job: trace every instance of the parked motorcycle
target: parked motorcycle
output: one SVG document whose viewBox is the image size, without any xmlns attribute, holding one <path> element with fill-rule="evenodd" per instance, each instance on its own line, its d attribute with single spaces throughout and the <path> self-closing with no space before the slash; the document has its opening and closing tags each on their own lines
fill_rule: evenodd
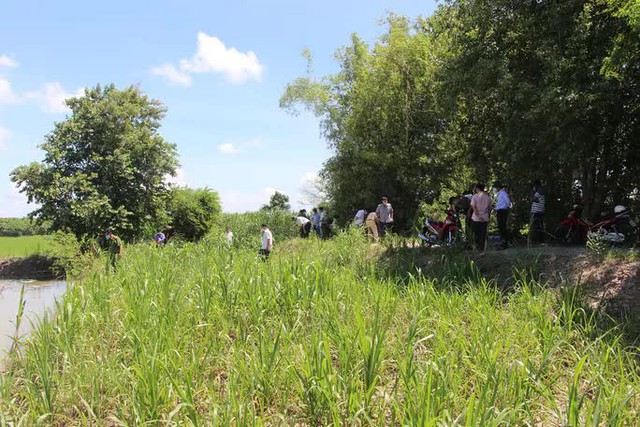
<svg viewBox="0 0 640 427">
<path fill-rule="evenodd" d="M 464 232 L 463 234 L 458 212 L 451 209 L 445 210 L 446 218 L 444 221 L 436 221 L 430 218 L 426 218 L 422 232 L 417 236 L 427 245 L 432 246 L 438 244 L 452 245 L 456 243 L 464 240 Z"/>
<path fill-rule="evenodd" d="M 599 238 L 612 244 L 633 244 L 637 235 L 637 226 L 631 217 L 631 213 L 625 206 L 619 205 L 615 206 L 613 214 L 605 216 L 595 223 L 590 222 L 582 217 L 582 207 L 579 205 L 575 205 L 569 213 L 567 217 L 559 224 L 554 234 L 558 241 L 565 244 L 584 244 L 589 238 Z"/>
</svg>

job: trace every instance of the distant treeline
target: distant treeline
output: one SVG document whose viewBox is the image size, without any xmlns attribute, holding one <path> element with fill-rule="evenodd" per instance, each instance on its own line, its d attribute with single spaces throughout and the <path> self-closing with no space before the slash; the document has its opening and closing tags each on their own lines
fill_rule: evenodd
<svg viewBox="0 0 640 427">
<path fill-rule="evenodd" d="M 13 237 L 37 235 L 41 235 L 49 233 L 47 224 L 39 225 L 27 218 L 0 218 L 0 236 L 9 237 Z"/>
</svg>

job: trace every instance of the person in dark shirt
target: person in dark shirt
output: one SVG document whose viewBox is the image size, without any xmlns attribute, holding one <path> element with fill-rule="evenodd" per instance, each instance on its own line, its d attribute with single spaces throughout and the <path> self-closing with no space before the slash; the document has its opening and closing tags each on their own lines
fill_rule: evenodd
<svg viewBox="0 0 640 427">
<path fill-rule="evenodd" d="M 118 260 L 123 256 L 124 248 L 121 239 L 113 233 L 109 228 L 105 232 L 105 238 L 107 241 L 107 248 L 109 259 L 109 263 L 111 267 L 115 270 L 117 270 L 117 264 Z"/>
</svg>

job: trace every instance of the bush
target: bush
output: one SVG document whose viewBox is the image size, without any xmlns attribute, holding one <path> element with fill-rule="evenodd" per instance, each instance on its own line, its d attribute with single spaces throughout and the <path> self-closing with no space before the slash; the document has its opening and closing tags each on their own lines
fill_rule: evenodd
<svg viewBox="0 0 640 427">
<path fill-rule="evenodd" d="M 221 211 L 221 207 L 218 194 L 216 192 L 206 188 L 202 189 L 176 188 L 172 190 L 169 202 L 169 214 L 171 218 L 171 224 L 176 235 L 187 240 L 193 241 L 198 240 L 205 236 L 212 228 Z"/>
</svg>

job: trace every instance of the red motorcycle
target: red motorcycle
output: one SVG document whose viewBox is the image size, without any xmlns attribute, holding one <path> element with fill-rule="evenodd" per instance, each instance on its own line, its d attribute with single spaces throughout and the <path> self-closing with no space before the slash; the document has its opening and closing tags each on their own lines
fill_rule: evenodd
<svg viewBox="0 0 640 427">
<path fill-rule="evenodd" d="M 600 238 L 607 242 L 614 244 L 633 243 L 637 234 L 636 224 L 631 217 L 631 212 L 625 207 L 621 205 L 615 206 L 613 215 L 605 216 L 595 223 L 590 222 L 582 217 L 582 207 L 579 205 L 575 205 L 569 214 L 558 226 L 554 234 L 558 241 L 565 244 L 583 244 L 590 238 Z"/>
<path fill-rule="evenodd" d="M 464 239 L 464 235 L 461 231 L 462 229 L 458 213 L 451 209 L 445 210 L 446 218 L 444 221 L 436 221 L 430 218 L 426 218 L 422 232 L 418 236 L 424 243 L 430 246 L 437 244 L 444 244 L 451 245 Z"/>
</svg>

